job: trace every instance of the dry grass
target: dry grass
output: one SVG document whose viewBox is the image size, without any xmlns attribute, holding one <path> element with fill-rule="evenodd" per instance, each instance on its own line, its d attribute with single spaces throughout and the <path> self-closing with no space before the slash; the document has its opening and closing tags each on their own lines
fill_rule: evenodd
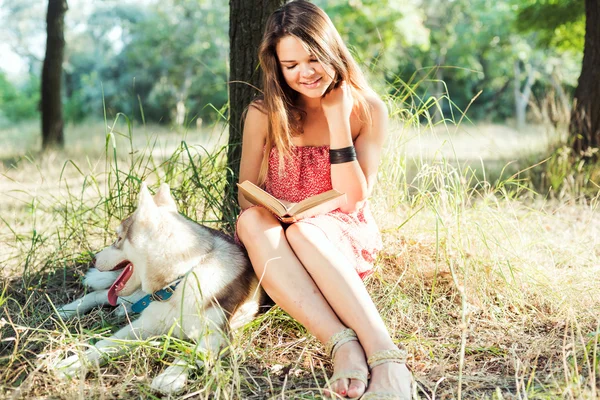
<svg viewBox="0 0 600 400">
<path fill-rule="evenodd" d="M 395 340 L 405 345 L 410 353 L 409 364 L 419 382 L 420 398 L 560 398 L 589 399 L 599 397 L 600 273 L 600 225 L 596 200 L 547 200 L 522 189 L 523 183 L 486 165 L 484 149 L 503 147 L 501 163 L 515 154 L 499 137 L 520 137 L 502 127 L 476 126 L 457 133 L 403 129 L 391 134 L 372 206 L 387 244 L 377 264 L 378 272 L 366 282 Z M 102 150 L 90 153 L 88 146 L 66 156 L 60 153 L 21 159 L 6 154 L 0 177 L 0 264 L 3 270 L 0 291 L 0 398 L 154 398 L 148 388 L 151 378 L 177 353 L 191 353 L 191 345 L 165 337 L 156 338 L 78 381 L 57 381 L 44 367 L 83 340 L 109 335 L 122 322 L 107 309 L 96 310 L 78 321 L 63 322 L 52 308 L 82 295 L 80 280 L 90 261 L 90 254 L 112 240 L 110 231 L 134 203 L 137 180 L 170 180 L 182 211 L 196 220 L 210 221 L 205 197 L 221 186 L 198 188 L 199 181 L 216 180 L 209 167 L 221 172 L 199 146 L 190 146 L 190 153 L 181 152 L 181 135 L 160 131 L 158 145 L 144 136 L 115 144 L 116 164 L 111 144 L 104 154 L 105 137 L 92 146 Z M 318 342 L 277 307 L 235 334 L 229 356 L 210 368 L 197 371 L 183 398 L 257 399 L 278 398 L 316 398 L 331 367 Z M 207 143 L 207 136 L 187 134 L 188 143 Z M 195 172 L 189 168 L 190 161 L 204 167 Z M 406 173 L 409 165 L 416 165 L 413 175 Z M 542 136 L 538 148 L 548 145 Z M 473 160 L 478 153 L 484 161 Z"/>
<path fill-rule="evenodd" d="M 439 215 L 424 210 L 403 226 L 401 234 L 386 235 L 387 243 L 383 263 L 386 284 L 380 289 L 388 287 L 392 277 L 397 275 L 397 297 L 404 297 L 396 314 L 390 309 L 387 319 L 392 329 L 402 332 L 414 357 L 413 369 L 420 375 L 420 383 L 433 392 L 438 381 L 443 378 L 437 392 L 450 398 L 456 397 L 461 355 L 464 350 L 463 393 L 466 397 L 490 397 L 498 387 L 505 397 L 550 397 L 594 398 L 598 372 L 593 349 L 597 340 L 600 309 L 600 224 L 593 209 L 581 206 L 557 207 L 545 205 L 528 206 L 514 202 L 490 205 L 483 202 L 457 216 L 451 216 L 442 223 Z M 466 344 L 460 348 L 463 336 Z"/>
</svg>

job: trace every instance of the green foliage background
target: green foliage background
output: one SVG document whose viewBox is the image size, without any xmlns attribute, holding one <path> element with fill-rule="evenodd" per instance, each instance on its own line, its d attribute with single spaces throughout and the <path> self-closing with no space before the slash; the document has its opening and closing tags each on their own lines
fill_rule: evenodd
<svg viewBox="0 0 600 400">
<path fill-rule="evenodd" d="M 514 117 L 515 101 L 514 87 L 526 81 L 525 72 L 515 73 L 515 64 L 523 71 L 535 71 L 534 103 L 552 95 L 558 83 L 568 95 L 573 93 L 580 68 L 584 29 L 584 0 L 471 0 L 408 0 L 400 3 L 393 0 L 314 0 L 326 11 L 365 69 L 379 92 L 396 93 L 412 82 L 420 82 L 414 89 L 417 98 L 426 103 L 432 96 L 438 99 L 444 117 L 470 106 L 469 117 L 474 120 L 501 121 Z M 104 118 L 104 105 L 110 117 L 121 111 L 134 119 L 169 124 L 191 124 L 199 117 L 208 122 L 220 117 L 220 112 L 227 104 L 228 51 L 228 3 L 214 0 L 167 0 L 162 2 L 125 0 L 118 3 L 91 2 L 70 0 L 66 30 L 67 49 L 64 78 L 65 118 L 72 122 Z M 38 117 L 40 55 L 28 57 L 30 74 L 13 83 L 0 74 L 0 123 L 28 120 Z M 44 8 L 29 0 L 5 2 L 0 38 L 5 36 L 19 54 L 32 55 L 36 46 L 25 38 L 43 37 Z M 176 121 L 178 103 L 186 121 Z"/>
</svg>

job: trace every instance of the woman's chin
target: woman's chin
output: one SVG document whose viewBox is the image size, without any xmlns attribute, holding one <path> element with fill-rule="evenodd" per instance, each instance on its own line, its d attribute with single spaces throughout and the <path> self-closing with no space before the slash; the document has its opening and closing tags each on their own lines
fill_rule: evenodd
<svg viewBox="0 0 600 400">
<path fill-rule="evenodd" d="M 316 99 L 320 98 L 324 95 L 326 90 L 324 88 L 312 89 L 300 88 L 302 89 L 297 91 L 303 96 L 310 99 Z"/>
<path fill-rule="evenodd" d="M 302 95 L 307 98 L 312 99 L 317 99 L 322 97 L 324 93 L 313 93 L 315 92 L 307 93 L 303 93 L 301 92 Z"/>
</svg>

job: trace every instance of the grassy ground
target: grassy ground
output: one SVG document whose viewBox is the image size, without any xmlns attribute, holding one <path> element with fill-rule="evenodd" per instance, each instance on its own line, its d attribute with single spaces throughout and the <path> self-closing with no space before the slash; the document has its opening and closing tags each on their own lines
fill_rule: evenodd
<svg viewBox="0 0 600 400">
<path fill-rule="evenodd" d="M 596 197 L 579 198 L 574 194 L 536 194 L 517 172 L 533 164 L 555 138 L 537 126 L 520 133 L 505 126 L 483 125 L 426 129 L 396 124 L 386 148 L 372 207 L 383 233 L 385 248 L 377 262 L 377 273 L 366 282 L 395 340 L 410 350 L 409 364 L 418 382 L 420 399 L 481 398 L 502 399 L 599 398 L 600 277 L 600 222 Z M 165 337 L 154 338 L 78 381 L 59 381 L 45 368 L 78 342 L 109 335 L 122 322 L 108 308 L 97 310 L 77 321 L 61 321 L 53 308 L 83 294 L 80 279 L 95 252 L 113 240 L 112 229 L 133 209 L 139 181 L 169 182 L 183 214 L 215 226 L 223 181 L 221 128 L 176 133 L 153 126 L 132 128 L 122 121 L 112 130 L 95 123 L 67 129 L 67 153 L 20 155 L 37 144 L 36 123 L 1 132 L 0 179 L 0 398 L 153 398 L 147 384 L 176 354 L 190 354 L 191 345 Z M 230 355 L 211 368 L 197 371 L 183 398 L 261 399 L 274 398 L 315 398 L 332 370 L 320 344 L 284 313 L 275 308 L 234 335 Z"/>
</svg>

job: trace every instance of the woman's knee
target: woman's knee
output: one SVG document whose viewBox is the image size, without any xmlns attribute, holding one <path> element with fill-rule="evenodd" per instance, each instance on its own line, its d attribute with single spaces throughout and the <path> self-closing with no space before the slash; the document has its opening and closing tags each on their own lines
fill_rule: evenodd
<svg viewBox="0 0 600 400">
<path fill-rule="evenodd" d="M 278 220 L 267 210 L 261 207 L 256 206 L 247 209 L 239 216 L 236 227 L 237 234 L 241 242 L 245 244 L 247 240 L 255 238 L 259 235 L 263 234 L 266 230 L 274 227 L 281 226 Z"/>
<path fill-rule="evenodd" d="M 327 238 L 322 237 L 323 233 L 320 229 L 310 224 L 298 222 L 291 225 L 287 228 L 285 232 L 288 242 L 292 248 L 298 248 L 301 246 L 305 245 L 309 242 L 314 243 L 316 239 L 317 242 Z"/>
</svg>

